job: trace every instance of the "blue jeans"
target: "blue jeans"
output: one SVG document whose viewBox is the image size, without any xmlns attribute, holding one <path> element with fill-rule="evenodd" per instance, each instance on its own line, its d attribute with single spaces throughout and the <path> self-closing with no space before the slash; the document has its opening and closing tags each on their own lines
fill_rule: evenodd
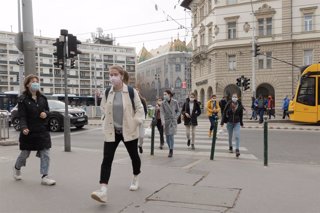
<svg viewBox="0 0 320 213">
<path fill-rule="evenodd" d="M 264 108 L 259 108 L 258 110 L 259 118 L 259 122 L 262 123 L 263 122 L 263 118 L 265 110 Z"/>
<path fill-rule="evenodd" d="M 214 128 L 214 124 L 217 119 L 218 116 L 216 115 L 211 115 L 213 116 L 209 116 L 210 126 L 210 130 L 213 130 Z"/>
<path fill-rule="evenodd" d="M 240 122 L 236 123 L 232 123 L 228 122 L 227 125 L 229 143 L 229 147 L 232 147 L 232 143 L 233 133 L 235 137 L 236 146 L 236 149 L 239 149 L 240 143 Z"/>
<path fill-rule="evenodd" d="M 46 149 L 37 151 L 36 156 L 40 158 L 40 174 L 44 175 L 48 175 L 50 160 L 50 155 L 49 149 Z M 32 151 L 26 150 L 22 150 L 16 161 L 15 167 L 20 170 L 22 166 L 26 166 L 26 160 L 29 156 L 31 152 Z"/>
<path fill-rule="evenodd" d="M 174 135 L 166 135 L 166 141 L 168 145 L 169 149 L 173 149 L 174 147 Z"/>
</svg>

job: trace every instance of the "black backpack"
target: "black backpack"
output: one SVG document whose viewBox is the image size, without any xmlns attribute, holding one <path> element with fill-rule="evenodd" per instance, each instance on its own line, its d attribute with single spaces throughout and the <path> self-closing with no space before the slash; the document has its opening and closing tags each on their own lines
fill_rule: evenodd
<svg viewBox="0 0 320 213">
<path fill-rule="evenodd" d="M 134 88 L 128 85 L 128 90 L 132 105 L 134 112 L 135 110 L 134 95 Z M 109 88 L 106 88 L 105 94 L 106 100 L 107 100 L 111 87 L 107 87 Z"/>
</svg>

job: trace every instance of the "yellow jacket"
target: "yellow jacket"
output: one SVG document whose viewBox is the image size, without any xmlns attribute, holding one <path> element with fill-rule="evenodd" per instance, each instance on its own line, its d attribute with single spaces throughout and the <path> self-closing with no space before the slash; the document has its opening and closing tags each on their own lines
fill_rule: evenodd
<svg viewBox="0 0 320 213">
<path fill-rule="evenodd" d="M 214 114 L 219 114 L 217 113 L 221 110 L 220 109 L 218 101 L 215 101 L 215 107 L 213 107 L 214 103 L 213 105 L 213 101 L 211 98 L 207 103 L 207 114 L 208 116 L 212 116 Z"/>
</svg>

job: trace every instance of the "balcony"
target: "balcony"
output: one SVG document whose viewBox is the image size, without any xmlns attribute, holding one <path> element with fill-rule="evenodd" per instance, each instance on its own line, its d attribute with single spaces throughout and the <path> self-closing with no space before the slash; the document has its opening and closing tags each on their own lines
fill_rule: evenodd
<svg viewBox="0 0 320 213">
<path fill-rule="evenodd" d="M 0 64 L 7 64 L 7 60 L 0 60 Z"/>
<path fill-rule="evenodd" d="M 192 58 L 194 63 L 198 63 L 202 60 L 203 60 L 207 59 L 207 55 L 208 45 L 200 45 L 200 46 L 196 48 L 193 52 L 193 56 Z"/>
<path fill-rule="evenodd" d="M 52 74 L 48 73 L 40 73 L 41 76 L 46 77 L 53 77 L 53 74 L 51 73 Z"/>
<path fill-rule="evenodd" d="M 53 84 L 51 83 L 41 83 L 41 86 L 44 86 L 53 87 Z M 57 84 L 56 83 L 56 85 L 57 85 Z"/>
</svg>

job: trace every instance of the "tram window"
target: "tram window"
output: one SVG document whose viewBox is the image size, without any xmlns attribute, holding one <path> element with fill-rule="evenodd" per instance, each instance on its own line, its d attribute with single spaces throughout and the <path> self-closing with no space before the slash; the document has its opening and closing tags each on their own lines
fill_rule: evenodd
<svg viewBox="0 0 320 213">
<path fill-rule="evenodd" d="M 315 78 L 311 77 L 307 78 L 302 78 L 300 84 L 300 86 L 297 98 L 297 102 L 307 105 L 311 106 L 315 106 Z"/>
</svg>

